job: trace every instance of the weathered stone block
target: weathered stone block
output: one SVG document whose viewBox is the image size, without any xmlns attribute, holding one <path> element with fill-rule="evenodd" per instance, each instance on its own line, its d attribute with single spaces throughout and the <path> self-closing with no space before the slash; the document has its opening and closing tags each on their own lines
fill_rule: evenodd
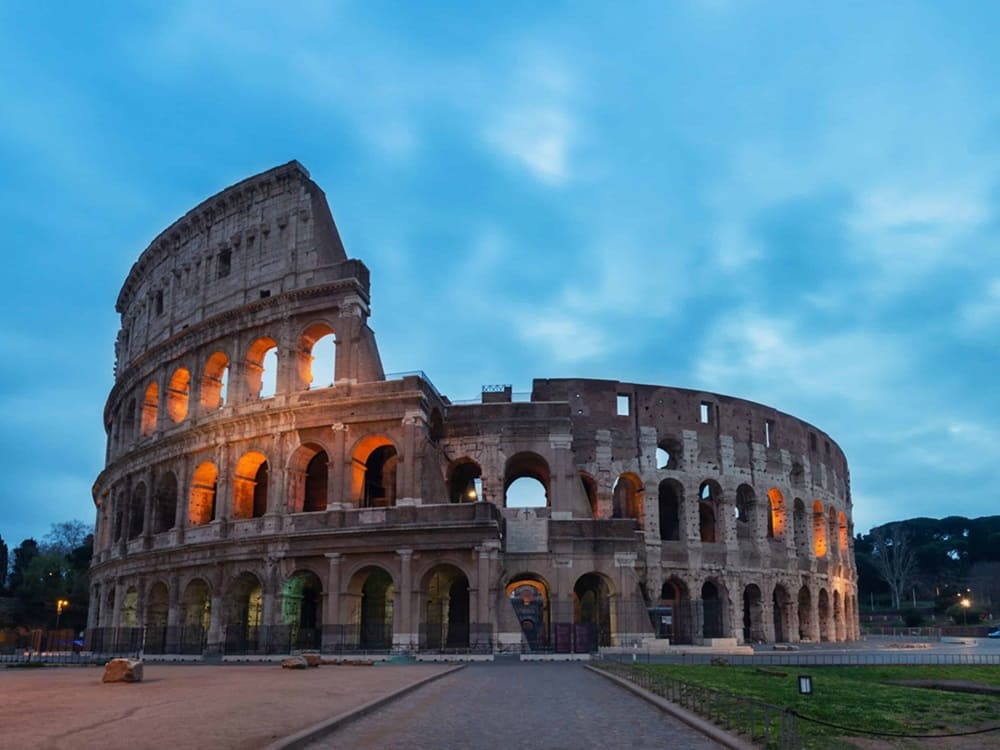
<svg viewBox="0 0 1000 750">
<path fill-rule="evenodd" d="M 302 656 L 291 656 L 282 660 L 281 665 L 283 669 L 307 669 L 309 665 L 306 659 Z"/>
<path fill-rule="evenodd" d="M 140 682 L 143 678 L 143 664 L 141 660 L 136 660 L 124 658 L 115 658 L 106 663 L 103 675 L 102 682 L 106 683 L 119 682 Z"/>
</svg>

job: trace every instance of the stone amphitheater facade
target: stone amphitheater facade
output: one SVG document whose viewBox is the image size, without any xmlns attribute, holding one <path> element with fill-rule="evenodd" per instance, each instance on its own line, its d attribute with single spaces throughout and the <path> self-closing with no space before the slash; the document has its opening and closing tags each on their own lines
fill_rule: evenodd
<svg viewBox="0 0 1000 750">
<path fill-rule="evenodd" d="M 232 185 L 195 208 L 159 235 L 135 262 L 119 294 L 115 381 L 106 405 L 107 459 L 92 491 L 97 511 L 89 628 L 91 640 L 142 638 L 147 652 L 281 652 L 298 648 L 432 650 L 448 649 L 589 651 L 599 647 L 853 639 L 859 637 L 849 477 L 845 455 L 827 433 L 773 408 L 724 395 L 669 387 L 584 379 L 534 380 L 529 401 L 504 386 L 485 388 L 475 403 L 449 401 L 422 372 L 386 376 L 370 326 L 369 270 L 346 254 L 322 191 L 295 161 Z M 327 372 L 316 372 L 315 348 L 325 340 L 335 354 Z M 528 494 L 513 498 L 518 483 Z"/>
</svg>

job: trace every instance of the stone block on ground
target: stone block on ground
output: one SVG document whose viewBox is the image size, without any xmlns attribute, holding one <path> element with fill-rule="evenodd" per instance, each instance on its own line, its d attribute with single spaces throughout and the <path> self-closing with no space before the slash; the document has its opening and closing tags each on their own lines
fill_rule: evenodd
<svg viewBox="0 0 1000 750">
<path fill-rule="evenodd" d="M 141 660 L 137 660 L 124 658 L 114 658 L 106 663 L 102 681 L 106 683 L 119 682 L 140 682 L 143 678 L 143 664 Z"/>
<path fill-rule="evenodd" d="M 305 658 L 301 656 L 291 656 L 282 660 L 281 665 L 283 669 L 308 669 L 308 664 Z"/>
<path fill-rule="evenodd" d="M 309 667 L 319 667 L 321 663 L 321 658 L 320 654 L 312 653 L 302 654 L 302 657 L 306 662 Z"/>
</svg>

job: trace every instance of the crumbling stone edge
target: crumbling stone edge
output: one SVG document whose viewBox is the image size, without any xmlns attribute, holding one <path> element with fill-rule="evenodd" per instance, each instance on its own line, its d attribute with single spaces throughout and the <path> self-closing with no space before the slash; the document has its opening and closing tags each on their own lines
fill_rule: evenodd
<svg viewBox="0 0 1000 750">
<path fill-rule="evenodd" d="M 431 675 L 371 701 L 358 707 L 317 723 L 276 741 L 266 747 L 265 750 L 297 750 L 304 747 L 311 742 L 349 722 L 361 717 L 429 683 L 465 668 L 466 664 L 461 664 L 436 674 Z"/>
<path fill-rule="evenodd" d="M 704 719 L 696 714 L 653 693 L 626 679 L 622 678 L 590 665 L 585 665 L 586 669 L 596 673 L 629 691 L 725 747 L 731 750 L 760 750 L 757 746 L 724 730 L 711 722 Z"/>
</svg>

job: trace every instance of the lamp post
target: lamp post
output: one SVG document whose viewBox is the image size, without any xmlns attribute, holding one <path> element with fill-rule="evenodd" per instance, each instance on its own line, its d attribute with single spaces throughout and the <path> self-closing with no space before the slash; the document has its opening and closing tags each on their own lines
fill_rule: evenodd
<svg viewBox="0 0 1000 750">
<path fill-rule="evenodd" d="M 968 597 L 963 597 L 960 601 L 963 613 L 963 626 L 967 626 L 967 614 L 968 610 L 972 603 Z"/>
<path fill-rule="evenodd" d="M 61 613 L 65 607 L 69 605 L 69 601 L 64 599 L 58 599 L 57 602 L 57 614 L 55 628 L 57 630 L 59 629 L 59 625 Z"/>
</svg>

